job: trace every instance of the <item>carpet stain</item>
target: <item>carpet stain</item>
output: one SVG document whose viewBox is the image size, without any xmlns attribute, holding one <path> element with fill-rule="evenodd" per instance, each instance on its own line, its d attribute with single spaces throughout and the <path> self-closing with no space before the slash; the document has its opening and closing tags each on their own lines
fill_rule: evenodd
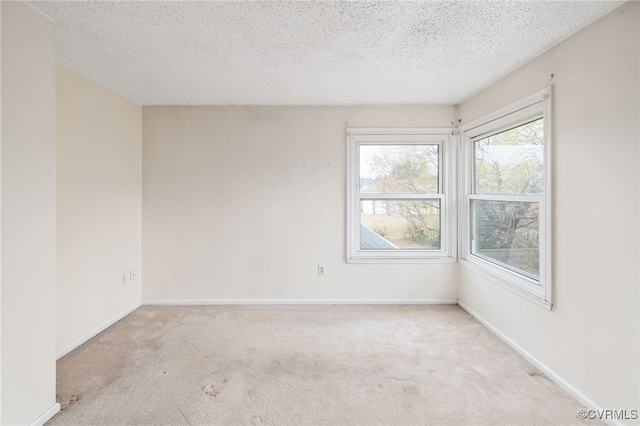
<svg viewBox="0 0 640 426">
<path fill-rule="evenodd" d="M 534 372 L 529 372 L 528 375 L 533 378 L 541 378 L 551 382 L 551 380 L 543 373 L 539 371 L 532 371 Z"/>
<path fill-rule="evenodd" d="M 63 395 L 59 393 L 57 394 L 56 395 L 56 400 L 62 407 L 73 404 L 79 400 L 79 396 L 77 394 L 73 394 L 67 397 L 68 396 L 63 396 Z"/>
<path fill-rule="evenodd" d="M 251 425 L 254 426 L 261 425 L 265 424 L 262 417 L 260 416 L 253 416 L 251 420 Z"/>
<path fill-rule="evenodd" d="M 71 395 L 65 402 L 65 404 L 69 405 L 74 404 L 80 399 L 80 396 L 78 395 Z"/>
<path fill-rule="evenodd" d="M 218 389 L 212 384 L 209 384 L 202 386 L 201 391 L 206 395 L 213 398 L 217 397 L 220 393 L 221 391 Z"/>
<path fill-rule="evenodd" d="M 417 396 L 420 392 L 418 388 L 414 386 L 410 386 L 408 387 L 404 387 L 403 389 L 405 394 L 412 396 Z"/>
<path fill-rule="evenodd" d="M 340 394 L 340 389 L 336 386 L 330 385 L 326 385 L 324 388 L 324 393 L 328 396 L 335 398 L 338 398 Z"/>
</svg>

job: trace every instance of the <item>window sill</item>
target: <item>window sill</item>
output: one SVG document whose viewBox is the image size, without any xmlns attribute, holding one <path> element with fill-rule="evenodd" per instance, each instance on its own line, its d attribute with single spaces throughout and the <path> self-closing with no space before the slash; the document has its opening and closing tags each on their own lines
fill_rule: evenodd
<svg viewBox="0 0 640 426">
<path fill-rule="evenodd" d="M 466 259 L 461 259 L 460 264 L 466 268 L 477 273 L 481 276 L 507 289 L 532 302 L 548 310 L 552 310 L 553 304 L 551 301 L 545 299 L 542 286 L 540 286 L 540 291 L 534 291 L 521 283 L 525 281 L 523 278 L 518 277 L 513 273 L 479 260 L 478 261 Z"/>
<path fill-rule="evenodd" d="M 456 259 L 449 257 L 416 258 L 418 257 L 411 258 L 395 257 L 352 257 L 347 259 L 347 264 L 448 264 L 457 263 Z"/>
</svg>

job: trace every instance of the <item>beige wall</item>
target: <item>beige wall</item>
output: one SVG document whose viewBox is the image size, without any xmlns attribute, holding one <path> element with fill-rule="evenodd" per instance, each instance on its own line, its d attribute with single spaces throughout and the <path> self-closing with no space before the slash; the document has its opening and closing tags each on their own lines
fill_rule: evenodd
<svg viewBox="0 0 640 426">
<path fill-rule="evenodd" d="M 2 18 L 2 83 L 1 181 L 1 225 L 2 239 L 1 276 L 2 400 L 1 425 L 30 424 L 48 411 L 52 414 L 58 407 L 55 401 L 55 270 L 56 266 L 55 201 L 55 25 L 24 2 L 1 2 Z"/>
<path fill-rule="evenodd" d="M 143 267 L 145 272 L 143 299 L 193 300 L 234 299 L 456 299 L 456 264 L 420 265 L 375 265 L 345 264 L 346 158 L 345 127 L 447 127 L 454 120 L 455 108 L 443 107 L 143 107 Z M 327 265 L 327 277 L 318 277 L 317 264 Z"/>
<path fill-rule="evenodd" d="M 462 104 L 459 111 L 463 124 L 546 86 L 552 72 L 555 92 L 553 122 L 554 155 L 555 287 L 555 308 L 550 312 L 461 267 L 460 300 L 594 402 L 606 409 L 637 409 L 640 398 L 639 385 L 639 222 L 639 85 L 639 15 L 637 2 L 628 2 L 608 15 L 507 76 Z"/>
<path fill-rule="evenodd" d="M 141 107 L 59 66 L 57 72 L 57 294 L 57 351 L 64 353 L 76 346 L 104 324 L 140 303 L 141 295 L 141 269 L 140 265 L 141 235 Z M 137 276 L 131 281 L 130 270 L 135 270 Z"/>
</svg>

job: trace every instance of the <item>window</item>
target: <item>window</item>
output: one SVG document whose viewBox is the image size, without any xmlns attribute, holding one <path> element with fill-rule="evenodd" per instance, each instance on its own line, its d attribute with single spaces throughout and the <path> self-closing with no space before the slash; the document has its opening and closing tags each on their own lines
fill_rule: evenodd
<svg viewBox="0 0 640 426">
<path fill-rule="evenodd" d="M 550 215 L 551 185 L 550 154 L 551 89 L 548 88 L 502 110 L 462 127 L 462 140 L 464 145 L 465 159 L 464 181 L 465 185 L 464 213 L 460 218 L 465 227 L 461 253 L 464 265 L 476 270 L 491 279 L 550 309 L 552 301 L 551 282 L 551 230 Z"/>
<path fill-rule="evenodd" d="M 452 261 L 451 254 L 452 229 L 447 214 L 453 211 L 449 195 L 450 129 L 364 129 L 348 128 L 347 133 L 348 181 L 347 262 L 403 262 Z"/>
</svg>

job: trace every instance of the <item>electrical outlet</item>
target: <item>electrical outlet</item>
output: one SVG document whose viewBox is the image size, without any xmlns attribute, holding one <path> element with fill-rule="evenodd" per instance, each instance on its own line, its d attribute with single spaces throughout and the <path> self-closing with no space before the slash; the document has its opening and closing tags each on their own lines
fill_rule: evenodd
<svg viewBox="0 0 640 426">
<path fill-rule="evenodd" d="M 130 270 L 130 281 L 134 281 L 136 276 L 136 274 L 135 270 L 131 269 L 133 270 Z"/>
<path fill-rule="evenodd" d="M 327 274 L 326 265 L 319 264 L 318 267 L 318 275 L 321 276 L 326 276 Z"/>
</svg>

